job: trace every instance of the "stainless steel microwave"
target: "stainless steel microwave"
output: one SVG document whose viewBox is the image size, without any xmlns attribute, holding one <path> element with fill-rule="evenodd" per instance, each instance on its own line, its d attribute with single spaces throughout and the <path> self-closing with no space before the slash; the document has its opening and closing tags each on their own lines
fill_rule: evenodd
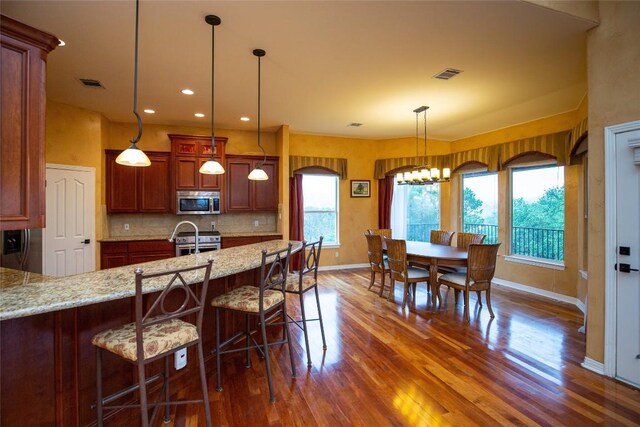
<svg viewBox="0 0 640 427">
<path fill-rule="evenodd" d="M 176 214 L 182 215 L 187 214 L 220 214 L 220 192 L 196 191 L 177 191 L 176 210 Z"/>
</svg>

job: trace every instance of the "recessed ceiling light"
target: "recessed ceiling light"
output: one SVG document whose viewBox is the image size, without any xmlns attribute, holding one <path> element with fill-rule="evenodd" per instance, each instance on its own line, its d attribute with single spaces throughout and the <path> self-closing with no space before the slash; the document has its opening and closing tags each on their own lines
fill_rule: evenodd
<svg viewBox="0 0 640 427">
<path fill-rule="evenodd" d="M 155 114 L 155 110 L 151 109 L 144 109 L 144 111 L 143 109 L 144 113 L 151 114 Z"/>
<path fill-rule="evenodd" d="M 240 120 L 242 121 L 246 121 L 244 122 L 250 121 L 250 118 L 248 117 L 241 117 Z"/>
<path fill-rule="evenodd" d="M 205 117 L 205 114 L 201 113 L 195 113 L 194 115 L 199 118 Z"/>
<path fill-rule="evenodd" d="M 184 89 L 180 91 L 182 92 L 181 93 L 185 94 L 186 95 L 193 95 L 194 93 L 195 92 L 189 89 Z"/>
<path fill-rule="evenodd" d="M 61 47 L 66 45 L 66 43 L 62 40 L 59 39 L 59 44 L 57 45 Z"/>
</svg>

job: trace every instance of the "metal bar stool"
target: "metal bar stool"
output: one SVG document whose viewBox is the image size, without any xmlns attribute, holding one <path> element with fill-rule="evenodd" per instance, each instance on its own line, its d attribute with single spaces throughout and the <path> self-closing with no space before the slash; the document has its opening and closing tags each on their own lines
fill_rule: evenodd
<svg viewBox="0 0 640 427">
<path fill-rule="evenodd" d="M 206 426 L 211 427 L 211 420 L 202 344 L 202 316 L 211 271 L 212 259 L 208 259 L 208 264 L 151 274 L 144 274 L 141 268 L 135 270 L 136 293 L 135 298 L 135 322 L 116 329 L 109 329 L 94 335 L 92 342 L 96 349 L 97 379 L 97 407 L 98 427 L 103 425 L 104 409 L 136 407 L 140 408 L 143 427 L 147 427 L 153 424 L 159 408 L 164 407 L 164 422 L 170 422 L 169 406 L 180 404 L 203 403 L 205 408 Z M 169 356 L 177 351 L 195 345 L 197 348 L 200 378 L 203 400 L 182 400 L 170 401 L 169 378 Z M 137 366 L 138 383 L 105 397 L 102 388 L 102 351 L 107 351 Z M 147 310 L 143 299 L 143 283 L 154 285 L 165 283 L 165 279 L 169 282 Z M 155 403 L 148 403 L 147 386 L 159 379 L 163 379 L 163 388 Z M 146 378 L 145 365 L 164 358 L 164 372 Z M 139 389 L 139 403 L 135 404 L 118 405 L 110 403 Z M 186 282 L 203 282 L 200 296 L 196 294 Z M 182 319 L 193 314 L 196 318 L 195 324 Z M 178 309 L 166 308 L 175 306 L 169 301 L 177 297 Z M 149 410 L 152 406 L 154 410 L 149 418 Z"/>
<path fill-rule="evenodd" d="M 289 322 L 294 324 L 303 330 L 306 348 L 307 358 L 307 366 L 312 367 L 307 325 L 308 321 L 319 321 L 323 345 L 323 351 L 327 349 L 319 297 L 317 279 L 317 274 L 323 238 L 322 235 L 318 241 L 308 243 L 304 240 L 300 261 L 299 271 L 291 273 L 287 276 L 286 288 L 286 292 L 298 295 L 300 303 L 301 319 L 295 319 L 288 314 Z M 312 319 L 307 319 L 304 304 L 304 294 L 313 289 L 315 293 L 318 314 L 318 318 Z"/>
<path fill-rule="evenodd" d="M 287 248 L 268 253 L 263 249 L 259 286 L 246 285 L 238 288 L 214 298 L 211 303 L 215 310 L 216 334 L 216 391 L 222 391 L 221 380 L 221 362 L 220 355 L 228 353 L 246 351 L 246 368 L 251 367 L 250 360 L 250 349 L 256 348 L 264 358 L 265 363 L 271 402 L 275 402 L 271 371 L 271 364 L 269 354 L 269 346 L 286 343 L 288 344 L 292 370 L 292 376 L 296 375 L 294 359 L 287 319 L 285 292 L 285 287 L 292 244 L 290 242 Z M 220 313 L 223 309 L 245 314 L 246 327 L 244 331 L 240 331 L 223 342 L 220 342 Z M 284 325 L 284 339 L 274 342 L 267 342 L 266 326 Z M 250 328 L 250 316 L 258 316 L 262 338 L 262 342 L 258 343 L 253 337 Z M 241 337 L 246 338 L 246 346 L 241 348 L 222 349 L 236 342 Z M 279 322 L 272 321 L 281 316 L 283 320 Z"/>
</svg>

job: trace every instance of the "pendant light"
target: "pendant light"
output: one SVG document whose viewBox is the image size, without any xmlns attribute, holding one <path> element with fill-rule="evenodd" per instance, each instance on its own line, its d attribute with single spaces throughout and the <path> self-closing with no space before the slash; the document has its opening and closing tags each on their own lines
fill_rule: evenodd
<svg viewBox="0 0 640 427">
<path fill-rule="evenodd" d="M 261 113 L 261 57 L 265 56 L 266 52 L 261 49 L 254 49 L 252 54 L 258 58 L 258 108 L 257 123 L 258 131 L 257 142 L 259 147 L 262 151 L 264 157 L 262 162 L 255 166 L 255 167 L 248 176 L 248 179 L 251 180 L 261 181 L 269 179 L 267 173 L 262 169 L 262 165 L 266 162 L 266 153 L 260 142 L 260 135 Z"/>
<path fill-rule="evenodd" d="M 215 27 L 221 23 L 221 19 L 215 15 L 208 15 L 204 18 L 207 24 L 211 25 L 212 31 L 212 43 L 211 66 L 211 147 L 211 156 L 207 162 L 206 162 L 200 167 L 199 172 L 203 174 L 208 174 L 217 175 L 226 173 L 223 167 L 214 157 L 215 151 L 214 120 L 214 59 L 215 55 L 214 46 L 214 33 Z"/>
<path fill-rule="evenodd" d="M 418 121 L 420 113 L 424 113 L 424 148 L 423 165 L 418 166 L 410 171 L 396 174 L 396 181 L 398 185 L 428 185 L 443 182 L 448 182 L 450 179 L 450 168 L 444 168 L 443 171 L 442 178 L 440 175 L 440 170 L 437 168 L 431 168 L 426 164 L 427 154 L 427 139 L 426 116 L 426 112 L 429 107 L 427 106 L 421 106 L 412 111 L 416 114 L 416 157 L 420 156 L 418 146 L 419 138 Z"/>
<path fill-rule="evenodd" d="M 151 162 L 144 152 L 137 147 L 137 144 L 141 137 L 142 133 L 142 121 L 140 116 L 137 111 L 137 86 L 138 64 L 138 44 L 139 0 L 136 0 L 136 13 L 135 36 L 135 48 L 134 71 L 134 85 L 133 108 L 133 112 L 136 117 L 138 125 L 138 135 L 130 141 L 131 143 L 130 147 L 123 151 L 116 159 L 116 163 L 126 166 L 141 167 L 150 166 Z"/>
</svg>

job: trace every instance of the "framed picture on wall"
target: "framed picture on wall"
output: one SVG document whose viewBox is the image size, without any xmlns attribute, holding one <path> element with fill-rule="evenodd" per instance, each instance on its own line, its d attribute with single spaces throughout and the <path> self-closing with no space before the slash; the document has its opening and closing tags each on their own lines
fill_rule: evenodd
<svg viewBox="0 0 640 427">
<path fill-rule="evenodd" d="M 351 197 L 370 197 L 370 180 L 351 180 Z"/>
</svg>

